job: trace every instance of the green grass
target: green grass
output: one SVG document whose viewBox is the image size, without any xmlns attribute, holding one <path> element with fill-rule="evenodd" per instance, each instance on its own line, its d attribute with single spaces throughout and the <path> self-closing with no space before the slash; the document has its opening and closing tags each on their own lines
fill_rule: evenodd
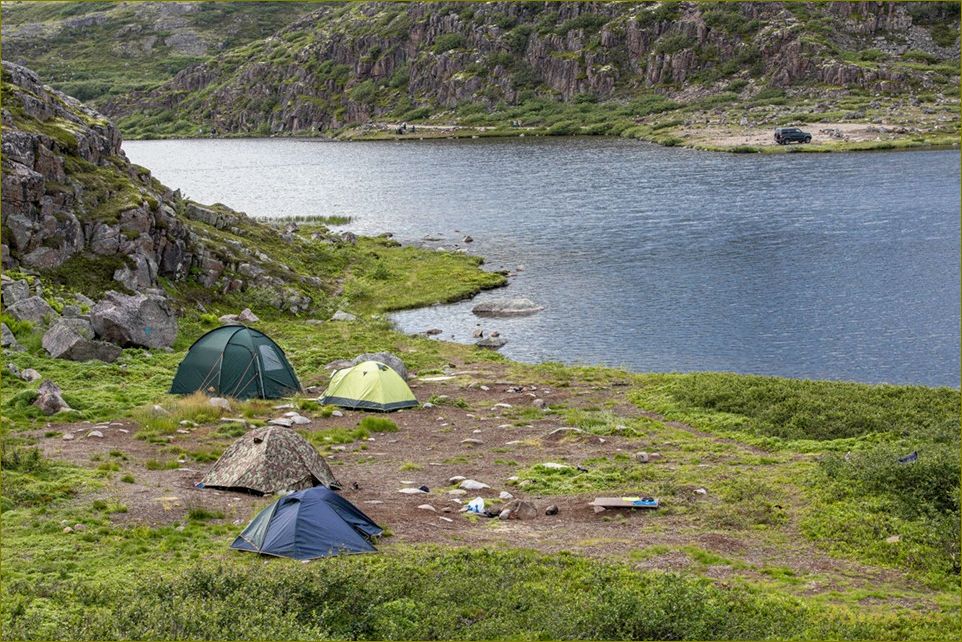
<svg viewBox="0 0 962 642">
<path fill-rule="evenodd" d="M 217 555 L 212 561 L 159 572 L 116 583 L 86 581 L 87 589 L 79 593 L 59 585 L 46 585 L 43 603 L 32 602 L 18 583 L 5 624 L 7 638 L 81 639 L 198 637 L 219 639 L 268 638 L 434 639 L 573 638 L 591 639 L 830 638 L 865 639 L 943 636 L 959 623 L 956 617 L 932 615 L 906 620 L 895 614 L 863 614 L 781 595 L 766 594 L 743 587 L 720 588 L 705 580 L 660 573 L 638 573 L 625 565 L 601 563 L 565 554 L 549 556 L 517 550 L 424 549 L 399 548 L 374 556 L 344 556 L 305 566 L 280 560 L 268 565 L 241 553 Z M 197 595 L 204 595 L 203 608 L 195 608 Z"/>
</svg>

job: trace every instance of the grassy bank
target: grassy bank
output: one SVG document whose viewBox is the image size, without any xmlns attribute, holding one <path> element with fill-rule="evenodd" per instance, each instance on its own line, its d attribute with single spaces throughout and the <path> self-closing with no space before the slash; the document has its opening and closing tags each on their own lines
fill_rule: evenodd
<svg viewBox="0 0 962 642">
<path fill-rule="evenodd" d="M 641 483 L 667 502 L 649 529 L 659 532 L 658 520 L 682 520 L 682 532 L 711 533 L 722 529 L 758 540 L 764 548 L 791 550 L 796 531 L 845 567 L 854 562 L 885 570 L 873 591 L 836 584 L 834 590 L 807 595 L 797 571 L 684 544 L 636 548 L 620 562 L 587 559 L 577 554 L 545 555 L 522 549 L 435 547 L 381 541 L 382 555 L 339 558 L 308 565 L 235 554 L 225 549 L 240 527 L 209 506 L 191 506 L 184 517 L 149 525 L 127 521 L 127 508 L 112 488 L 139 481 L 144 473 L 121 451 L 78 465 L 35 454 L 34 446 L 59 441 L 62 421 L 120 419 L 158 428 L 143 433 L 158 468 L 184 466 L 174 459 L 209 463 L 230 439 L 236 424 L 217 428 L 218 440 L 205 448 L 186 451 L 169 442 L 181 416 L 216 426 L 217 417 L 172 404 L 165 391 L 187 344 L 211 323 L 199 312 L 184 318 L 176 352 L 126 350 L 118 364 L 79 364 L 42 358 L 36 351 L 11 357 L 16 364 L 35 367 L 59 383 L 78 416 L 41 417 L 29 403 L 34 388 L 3 372 L 3 626 L 6 638 L 273 638 L 348 637 L 382 639 L 515 637 L 652 638 L 947 638 L 958 630 L 958 390 L 803 381 L 721 374 L 640 375 L 604 368 L 514 364 L 474 348 L 402 335 L 378 318 L 320 323 L 278 318 L 258 324 L 284 347 L 305 385 L 324 384 L 323 363 L 369 350 L 392 350 L 422 375 L 442 372 L 451 362 L 466 370 L 489 369 L 500 378 L 608 395 L 607 401 L 555 406 L 547 415 L 598 436 L 622 435 L 638 448 L 659 442 L 673 466 L 641 468 L 625 453 L 585 461 L 589 472 L 526 466 L 517 470 L 527 493 L 554 495 L 597 493 Z M 643 561 L 681 554 L 694 560 L 685 573 L 638 570 Z M 270 402 L 251 402 L 234 410 L 256 422 L 270 413 Z M 718 499 L 704 507 L 692 502 L 690 489 L 705 483 Z M 719 582 L 711 576 L 718 567 L 746 569 L 740 579 Z M 518 407 L 504 411 L 521 426 L 540 418 Z M 917 465 L 901 466 L 894 460 L 912 448 L 921 454 Z M 175 415 L 157 424 L 149 408 L 162 403 Z M 466 405 L 466 412 L 483 412 L 476 404 L 437 398 L 439 404 Z M 654 415 L 626 416 L 624 402 Z M 68 536 L 61 530 L 77 523 L 85 528 Z M 335 443 L 352 443 L 361 437 L 346 434 Z M 680 421 L 697 432 L 675 428 L 668 420 Z M 175 489 L 155 488 L 156 495 L 179 494 Z M 865 609 L 875 599 L 888 606 Z M 897 546 L 884 540 L 899 533 Z"/>
</svg>

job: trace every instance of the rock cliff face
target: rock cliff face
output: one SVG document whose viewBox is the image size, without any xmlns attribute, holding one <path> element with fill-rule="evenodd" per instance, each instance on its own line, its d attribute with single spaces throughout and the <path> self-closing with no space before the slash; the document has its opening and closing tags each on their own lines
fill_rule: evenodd
<svg viewBox="0 0 962 642">
<path fill-rule="evenodd" d="M 270 257 L 228 237 L 256 233 L 266 242 L 281 241 L 278 231 L 222 206 L 206 207 L 186 200 L 154 179 L 146 169 L 130 163 L 121 150 L 121 136 L 107 119 L 74 99 L 43 85 L 31 70 L 3 62 L 2 257 L 4 268 L 21 268 L 41 274 L 55 272 L 63 281 L 91 283 L 94 272 L 103 272 L 104 288 L 121 285 L 132 292 L 157 288 L 160 279 L 192 282 L 224 293 L 256 287 L 272 292 L 275 306 L 297 312 L 308 308 L 312 302 L 308 292 L 319 285 L 314 277 L 301 275 Z"/>
<path fill-rule="evenodd" d="M 921 56 L 930 62 L 958 60 L 958 10 L 936 5 L 927 13 L 901 3 L 548 3 L 423 3 L 326 5 L 264 40 L 241 47 L 183 71 L 156 89 L 129 94 L 105 103 L 105 112 L 135 125 L 147 118 L 177 120 L 208 133 L 312 132 L 363 123 L 383 116 L 411 117 L 472 105 L 488 109 L 541 96 L 560 101 L 627 99 L 654 91 L 674 96 L 689 94 L 694 86 L 707 93 L 722 92 L 732 80 L 748 81 L 760 89 L 767 86 L 813 92 L 861 90 L 871 92 L 932 91 L 951 80 L 944 70 L 930 73 L 908 63 Z M 874 54 L 863 58 L 852 53 L 867 50 Z"/>
</svg>

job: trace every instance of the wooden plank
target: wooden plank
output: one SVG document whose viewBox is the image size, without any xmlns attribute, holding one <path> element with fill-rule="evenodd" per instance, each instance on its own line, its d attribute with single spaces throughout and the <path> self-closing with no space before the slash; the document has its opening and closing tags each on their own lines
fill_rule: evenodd
<svg viewBox="0 0 962 642">
<path fill-rule="evenodd" d="M 648 497 L 598 497 L 588 504 L 591 506 L 598 506 L 604 508 L 647 508 L 651 509 L 658 508 L 659 504 L 658 500 Z"/>
</svg>

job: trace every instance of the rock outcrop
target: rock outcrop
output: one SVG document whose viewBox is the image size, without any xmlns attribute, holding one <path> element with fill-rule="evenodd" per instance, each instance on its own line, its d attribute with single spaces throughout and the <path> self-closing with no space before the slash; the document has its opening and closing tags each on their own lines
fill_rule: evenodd
<svg viewBox="0 0 962 642">
<path fill-rule="evenodd" d="M 128 296 L 115 292 L 109 292 L 104 300 L 97 303 L 90 311 L 90 323 L 96 335 L 112 343 L 125 347 L 159 348 L 171 346 L 176 338 L 177 332 L 177 322 L 174 313 L 165 297 L 154 294 L 137 294 Z"/>
<path fill-rule="evenodd" d="M 79 361 L 98 360 L 112 363 L 121 355 L 121 348 L 111 343 L 95 340 L 95 333 L 90 321 L 80 318 L 61 318 L 43 335 L 42 342 L 43 347 L 51 357 Z"/>
<path fill-rule="evenodd" d="M 254 235 L 263 242 L 300 243 L 301 239 L 282 240 L 279 231 L 221 205 L 206 206 L 188 201 L 153 178 L 147 170 L 129 163 L 122 150 L 120 133 L 106 118 L 76 100 L 43 84 L 31 70 L 3 61 L 2 265 L 43 274 L 55 271 L 60 281 L 100 274 L 102 290 L 116 288 L 138 293 L 156 287 L 160 277 L 174 282 L 192 280 L 216 295 L 259 288 L 272 306 L 297 313 L 312 308 L 311 292 L 321 285 L 316 277 L 295 271 L 240 240 Z M 20 283 L 7 280 L 3 282 L 3 303 L 14 316 L 38 323 L 52 312 L 44 302 L 33 299 Z M 149 345 L 157 341 L 142 339 L 127 341 L 132 345 Z"/>
</svg>

